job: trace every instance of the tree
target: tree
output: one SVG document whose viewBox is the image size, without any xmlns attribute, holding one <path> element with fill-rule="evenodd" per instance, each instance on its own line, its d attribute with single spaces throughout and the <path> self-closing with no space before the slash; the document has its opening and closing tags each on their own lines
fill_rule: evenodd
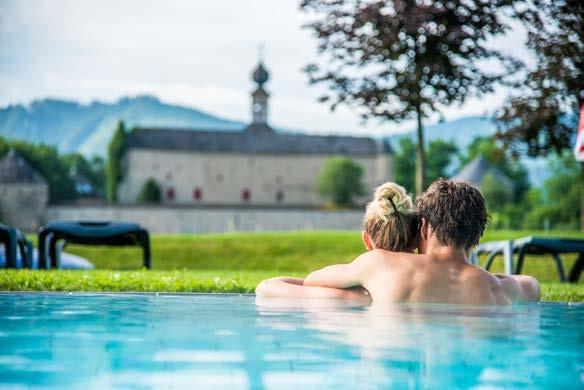
<svg viewBox="0 0 584 390">
<path fill-rule="evenodd" d="M 526 220 L 526 228 L 558 228 L 573 229 L 578 227 L 578 218 L 581 212 L 581 208 L 580 199 L 584 190 L 579 182 L 580 168 L 570 151 L 565 151 L 562 155 L 554 157 L 550 162 L 550 168 L 555 174 L 546 180 L 541 190 L 530 193 L 530 208 Z"/>
<path fill-rule="evenodd" d="M 139 203 L 160 203 L 162 199 L 161 191 L 160 187 L 157 183 L 153 178 L 149 178 L 144 184 L 138 196 L 137 201 Z"/>
<path fill-rule="evenodd" d="M 22 154 L 27 160 L 46 180 L 49 188 L 49 202 L 54 203 L 60 203 L 75 199 L 77 195 L 74 181 L 69 177 L 69 169 L 66 163 L 59 154 L 55 147 L 42 144 L 36 145 L 21 141 L 7 141 L 0 137 L 0 158 L 4 156 L 8 151 L 12 147 Z"/>
<path fill-rule="evenodd" d="M 449 105 L 456 102 L 461 103 L 469 96 L 492 92 L 494 85 L 517 68 L 517 62 L 486 45 L 488 39 L 502 34 L 509 28 L 500 20 L 503 8 L 513 4 L 516 0 L 437 0 L 433 1 L 381 0 L 303 0 L 300 7 L 315 17 L 308 25 L 319 41 L 319 52 L 328 54 L 325 65 L 311 64 L 306 67 L 311 83 L 325 83 L 333 93 L 321 97 L 321 101 L 329 102 L 333 110 L 340 104 L 355 106 L 365 120 L 372 117 L 398 122 L 409 119 L 417 119 L 417 139 L 416 190 L 420 194 L 424 187 L 425 169 L 423 124 L 424 118 L 439 110 L 441 105 Z M 479 61 L 496 60 L 501 65 L 497 71 L 487 71 L 479 66 Z"/>
<path fill-rule="evenodd" d="M 105 177 L 104 168 L 104 162 L 102 158 L 98 156 L 94 156 L 91 160 L 86 159 L 84 156 L 78 153 L 71 153 L 63 156 L 64 161 L 67 165 L 73 180 L 80 177 L 88 182 L 92 187 L 94 194 L 101 196 L 104 194 Z"/>
<path fill-rule="evenodd" d="M 504 141 L 506 145 L 517 153 L 525 153 L 531 156 L 545 155 L 552 151 L 559 153 L 570 148 L 576 125 L 576 114 L 584 98 L 584 3 L 580 0 L 526 0 L 523 9 L 516 14 L 527 30 L 527 45 L 536 57 L 535 69 L 527 72 L 524 79 L 517 85 L 519 92 L 509 98 L 498 113 L 499 133 L 498 138 Z"/>
<path fill-rule="evenodd" d="M 425 187 L 438 178 L 443 177 L 448 177 L 448 168 L 455 160 L 458 153 L 458 148 L 454 142 L 441 140 L 433 140 L 428 144 L 427 151 L 429 158 L 427 164 L 427 171 Z M 415 187 L 414 180 L 414 174 L 416 162 L 415 153 L 416 147 L 414 143 L 410 138 L 405 137 L 400 139 L 399 143 L 399 147 L 394 157 L 395 177 L 396 182 L 403 186 L 409 191 L 413 191 Z"/>
<path fill-rule="evenodd" d="M 577 113 L 584 101 L 584 3 L 580 0 L 525 0 L 523 6 L 516 14 L 527 30 L 527 45 L 532 51 L 536 59 L 535 67 L 526 73 L 525 78 L 517 86 L 518 93 L 510 97 L 498 113 L 500 131 L 498 136 L 514 153 L 525 153 L 531 156 L 546 155 L 551 152 L 559 154 L 570 147 L 577 124 Z M 584 192 L 580 201 L 580 226 L 584 231 Z M 580 187 L 584 187 L 584 163 L 579 180 Z"/>
<path fill-rule="evenodd" d="M 113 203 L 117 202 L 117 187 L 123 176 L 121 166 L 121 162 L 125 149 L 126 132 L 123 121 L 119 121 L 116 130 L 108 147 L 108 156 L 106 164 L 105 176 L 106 180 L 106 197 L 108 201 Z"/>
<path fill-rule="evenodd" d="M 351 205 L 353 202 L 353 197 L 365 194 L 362 183 L 363 169 L 360 164 L 349 158 L 345 157 L 331 157 L 325 161 L 324 167 L 319 174 L 317 185 L 317 191 L 321 196 L 330 198 L 336 205 Z"/>
<path fill-rule="evenodd" d="M 415 157 L 416 147 L 413 141 L 408 137 L 404 137 L 399 140 L 399 145 L 394 156 L 394 165 L 395 181 L 404 187 L 407 191 L 412 192 L 415 187 L 415 183 L 414 179 L 415 173 Z"/>
<path fill-rule="evenodd" d="M 452 165 L 458 154 L 458 146 L 452 141 L 447 141 L 438 139 L 432 141 L 428 144 L 427 153 L 429 160 L 426 165 L 427 171 L 425 185 L 424 187 L 426 187 L 435 180 L 442 177 L 448 177 L 449 175 L 448 168 Z"/>
</svg>

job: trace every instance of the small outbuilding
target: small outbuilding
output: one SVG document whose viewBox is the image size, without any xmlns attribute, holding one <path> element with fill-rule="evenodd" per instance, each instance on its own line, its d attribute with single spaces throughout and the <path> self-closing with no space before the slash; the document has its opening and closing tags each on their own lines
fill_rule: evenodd
<svg viewBox="0 0 584 390">
<path fill-rule="evenodd" d="M 43 223 L 49 196 L 49 188 L 45 179 L 27 160 L 23 155 L 14 149 L 10 149 L 8 153 L 4 158 L 0 159 L 0 221 L 4 223 L 18 228 L 24 231 L 34 231 L 37 227 Z"/>
<path fill-rule="evenodd" d="M 512 190 L 514 186 L 513 181 L 498 168 L 486 159 L 483 155 L 479 155 L 460 170 L 461 171 L 450 179 L 463 181 L 481 190 L 484 178 L 487 174 L 491 174 L 501 186 L 506 187 Z"/>
</svg>

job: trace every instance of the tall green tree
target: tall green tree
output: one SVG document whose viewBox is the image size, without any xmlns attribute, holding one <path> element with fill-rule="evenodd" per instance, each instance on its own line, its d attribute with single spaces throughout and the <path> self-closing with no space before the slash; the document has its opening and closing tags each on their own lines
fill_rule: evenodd
<svg viewBox="0 0 584 390">
<path fill-rule="evenodd" d="M 108 152 L 105 175 L 106 181 L 106 197 L 109 202 L 113 203 L 117 203 L 117 188 L 119 183 L 123 177 L 121 166 L 121 161 L 125 150 L 126 134 L 125 126 L 123 121 L 119 121 L 116 129 L 108 147 Z"/>
<path fill-rule="evenodd" d="M 365 193 L 362 181 L 363 175 L 363 169 L 360 164 L 350 158 L 337 156 L 327 159 L 317 179 L 317 191 L 321 196 L 331 199 L 334 204 L 341 205 L 349 205 L 353 204 L 354 197 L 366 194 Z"/>
<path fill-rule="evenodd" d="M 313 31 L 318 41 L 319 52 L 326 55 L 324 65 L 311 64 L 306 67 L 311 83 L 325 83 L 332 93 L 322 97 L 321 101 L 329 103 L 334 110 L 340 103 L 356 107 L 363 118 L 376 118 L 398 122 L 414 118 L 417 123 L 417 137 L 416 192 L 422 193 L 425 182 L 424 119 L 444 106 L 463 102 L 470 96 L 491 92 L 494 86 L 517 68 L 517 62 L 488 45 L 489 39 L 504 34 L 508 28 L 501 16 L 505 8 L 517 2 L 513 0 L 445 0 L 423 1 L 397 0 L 301 0 L 301 8 L 311 14 L 312 20 L 307 26 Z M 479 63 L 488 60 L 496 61 L 502 66 L 480 67 Z"/>
<path fill-rule="evenodd" d="M 439 140 L 429 142 L 427 149 L 428 162 L 426 167 L 427 171 L 425 187 L 438 178 L 443 177 L 449 177 L 448 169 L 455 163 L 458 155 L 458 148 L 453 141 Z M 404 137 L 399 140 L 399 145 L 394 157 L 394 169 L 396 182 L 405 187 L 408 191 L 413 192 L 415 187 L 415 173 L 416 159 L 415 154 L 416 146 L 412 140 Z"/>
</svg>

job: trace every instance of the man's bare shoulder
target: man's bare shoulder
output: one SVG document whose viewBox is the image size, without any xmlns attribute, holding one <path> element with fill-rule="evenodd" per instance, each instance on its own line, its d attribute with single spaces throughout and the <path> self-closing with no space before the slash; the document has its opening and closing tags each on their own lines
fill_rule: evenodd
<svg viewBox="0 0 584 390">
<path fill-rule="evenodd" d="M 520 285 L 516 279 L 512 276 L 503 274 L 493 274 L 479 267 L 469 265 L 466 270 L 465 275 L 465 281 L 467 285 L 472 286 L 473 291 L 485 296 L 490 295 L 496 304 L 507 304 L 522 300 L 522 290 Z"/>
</svg>

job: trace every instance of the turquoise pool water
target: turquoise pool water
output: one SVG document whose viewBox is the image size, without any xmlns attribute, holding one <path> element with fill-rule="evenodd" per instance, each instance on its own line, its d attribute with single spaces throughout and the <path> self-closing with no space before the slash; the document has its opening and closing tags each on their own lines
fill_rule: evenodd
<svg viewBox="0 0 584 390">
<path fill-rule="evenodd" d="M 251 295 L 201 295 L 0 293 L 0 388 L 50 387 L 55 388 L 271 388 L 336 388 L 515 388 L 584 388 L 584 305 L 543 303 L 501 308 L 413 305 L 358 307 L 330 301 L 296 302 L 281 300 L 257 301 Z"/>
</svg>

